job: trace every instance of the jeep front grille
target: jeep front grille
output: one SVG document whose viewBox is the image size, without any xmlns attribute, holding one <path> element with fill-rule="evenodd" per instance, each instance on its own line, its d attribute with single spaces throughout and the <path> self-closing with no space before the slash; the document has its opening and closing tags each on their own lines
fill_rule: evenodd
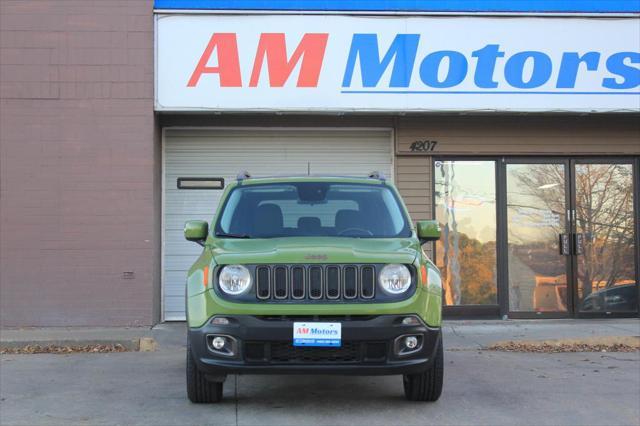
<svg viewBox="0 0 640 426">
<path fill-rule="evenodd" d="M 272 265 L 260 265 L 255 267 L 255 278 L 256 298 L 263 300 L 287 300 L 291 301 L 298 300 L 324 301 L 337 300 L 374 299 L 376 291 L 376 265 Z"/>
</svg>

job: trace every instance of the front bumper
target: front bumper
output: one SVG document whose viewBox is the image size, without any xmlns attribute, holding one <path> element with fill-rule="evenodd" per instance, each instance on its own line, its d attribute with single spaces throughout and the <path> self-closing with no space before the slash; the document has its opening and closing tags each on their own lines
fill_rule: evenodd
<svg viewBox="0 0 640 426">
<path fill-rule="evenodd" d="M 214 325 L 209 321 L 201 328 L 190 328 L 188 332 L 192 352 L 199 369 L 211 376 L 223 377 L 227 374 L 321 374 L 376 375 L 410 374 L 422 372 L 429 368 L 435 356 L 437 346 L 441 338 L 441 329 L 427 326 L 416 315 L 417 325 L 403 325 L 402 319 L 412 315 L 350 316 L 322 316 L 309 318 L 279 316 L 223 315 L 231 321 L 226 325 Z M 292 347 L 294 322 L 314 322 L 340 322 L 342 326 L 342 346 L 338 348 Z M 211 347 L 211 339 L 216 335 L 231 337 L 235 342 L 232 356 L 220 354 Z M 401 339 L 407 335 L 417 336 L 420 342 L 419 347 L 409 353 L 399 354 L 402 349 Z"/>
</svg>

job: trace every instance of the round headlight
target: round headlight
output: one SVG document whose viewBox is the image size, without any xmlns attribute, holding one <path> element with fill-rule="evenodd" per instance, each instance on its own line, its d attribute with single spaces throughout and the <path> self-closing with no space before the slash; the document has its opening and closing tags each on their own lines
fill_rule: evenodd
<svg viewBox="0 0 640 426">
<path fill-rule="evenodd" d="M 409 270 L 405 265 L 395 264 L 389 264 L 382 269 L 379 275 L 379 284 L 381 288 L 385 293 L 395 295 L 403 293 L 407 291 L 411 284 L 411 274 Z"/>
<path fill-rule="evenodd" d="M 220 273 L 218 281 L 220 289 L 225 293 L 231 295 L 240 295 L 245 293 L 251 288 L 251 275 L 248 269 L 241 265 L 228 265 L 223 267 Z"/>
</svg>

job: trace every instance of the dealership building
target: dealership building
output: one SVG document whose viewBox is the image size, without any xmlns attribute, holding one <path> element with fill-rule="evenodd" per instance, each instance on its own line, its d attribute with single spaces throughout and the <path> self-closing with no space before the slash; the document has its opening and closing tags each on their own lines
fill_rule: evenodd
<svg viewBox="0 0 640 426">
<path fill-rule="evenodd" d="M 185 273 L 202 248 L 182 238 L 186 219 L 212 219 L 224 186 L 245 169 L 255 176 L 323 174 L 365 176 L 375 169 L 398 187 L 413 220 L 438 219 L 444 232 L 440 241 L 425 247 L 443 273 L 447 317 L 515 318 L 638 317 L 639 286 L 640 90 L 640 5 L 634 0 L 441 1 L 201 0 L 105 0 L 99 2 L 10 0 L 0 2 L 0 321 L 2 326 L 140 326 L 184 319 Z"/>
</svg>

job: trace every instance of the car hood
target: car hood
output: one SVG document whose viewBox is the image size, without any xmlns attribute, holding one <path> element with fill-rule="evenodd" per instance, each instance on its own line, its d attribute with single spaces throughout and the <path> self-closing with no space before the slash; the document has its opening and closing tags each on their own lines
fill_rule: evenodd
<svg viewBox="0 0 640 426">
<path fill-rule="evenodd" d="M 210 247 L 216 263 L 222 264 L 319 263 L 399 263 L 408 264 L 413 262 L 421 249 L 418 240 L 411 238 L 386 238 L 382 239 L 374 238 L 318 237 L 288 237 L 286 238 L 252 239 L 216 239 Z"/>
</svg>

